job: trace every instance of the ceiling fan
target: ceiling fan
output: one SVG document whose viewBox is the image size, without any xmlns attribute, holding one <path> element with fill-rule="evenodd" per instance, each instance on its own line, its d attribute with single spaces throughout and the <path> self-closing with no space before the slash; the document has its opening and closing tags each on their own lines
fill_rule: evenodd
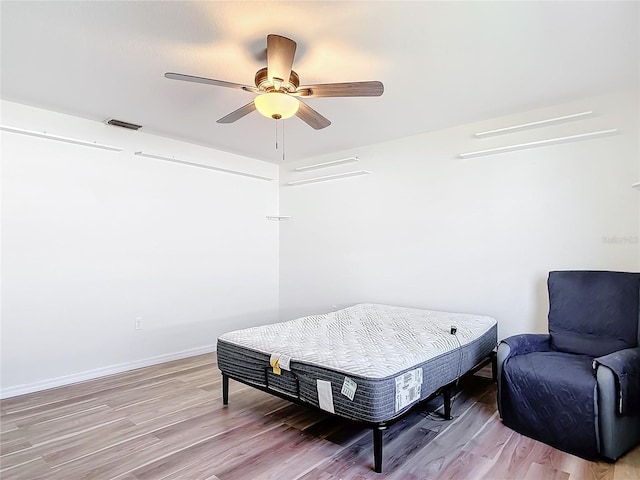
<svg viewBox="0 0 640 480">
<path fill-rule="evenodd" d="M 275 119 L 286 119 L 295 115 L 316 130 L 328 127 L 332 123 L 300 99 L 302 98 L 337 97 L 357 97 L 380 96 L 384 90 L 383 84 L 378 81 L 335 83 L 300 86 L 300 77 L 292 68 L 297 44 L 291 39 L 270 33 L 267 37 L 267 67 L 259 69 L 255 75 L 255 87 L 224 81 L 170 72 L 165 73 L 165 78 L 244 90 L 258 95 L 253 101 L 242 107 L 219 119 L 216 123 L 232 123 L 257 109 L 264 116 Z"/>
</svg>

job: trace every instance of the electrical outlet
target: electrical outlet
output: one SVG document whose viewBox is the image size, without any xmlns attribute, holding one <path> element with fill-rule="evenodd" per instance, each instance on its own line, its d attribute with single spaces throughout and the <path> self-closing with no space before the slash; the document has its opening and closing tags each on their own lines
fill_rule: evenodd
<svg viewBox="0 0 640 480">
<path fill-rule="evenodd" d="M 136 317 L 135 320 L 134 326 L 135 330 L 141 330 L 142 328 L 142 317 Z"/>
</svg>

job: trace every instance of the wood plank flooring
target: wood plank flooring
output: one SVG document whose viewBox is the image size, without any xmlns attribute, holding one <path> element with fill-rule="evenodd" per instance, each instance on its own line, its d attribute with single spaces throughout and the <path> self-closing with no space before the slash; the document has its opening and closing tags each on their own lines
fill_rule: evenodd
<svg viewBox="0 0 640 480">
<path fill-rule="evenodd" d="M 231 381 L 229 406 L 221 406 L 221 378 L 212 353 L 54 389 L 0 401 L 0 479 L 5 480 L 236 480 L 251 479 L 316 480 L 417 479 L 618 480 L 640 479 L 640 446 L 614 464 L 585 461 L 515 433 L 502 425 L 496 412 L 496 390 L 486 370 L 465 379 L 453 403 L 453 421 L 444 421 L 432 411 L 442 406 L 439 398 L 410 414 L 385 432 L 384 474 L 373 473 L 372 431 L 294 404 Z"/>
</svg>

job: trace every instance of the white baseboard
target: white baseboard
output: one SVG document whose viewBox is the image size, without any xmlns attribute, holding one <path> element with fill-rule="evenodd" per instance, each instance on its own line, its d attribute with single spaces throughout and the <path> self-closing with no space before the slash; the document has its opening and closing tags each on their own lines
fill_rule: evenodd
<svg viewBox="0 0 640 480">
<path fill-rule="evenodd" d="M 121 364 L 103 367 L 78 373 L 54 378 L 27 384 L 18 385 L 0 390 L 0 399 L 8 398 L 16 396 L 85 381 L 140 368 L 198 355 L 215 352 L 216 348 L 215 345 L 211 345 L 172 353 Z"/>
</svg>

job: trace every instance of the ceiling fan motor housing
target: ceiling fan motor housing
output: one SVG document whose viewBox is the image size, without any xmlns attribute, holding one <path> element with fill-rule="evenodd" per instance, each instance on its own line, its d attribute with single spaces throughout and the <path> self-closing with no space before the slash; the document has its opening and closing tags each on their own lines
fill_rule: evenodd
<svg viewBox="0 0 640 480">
<path fill-rule="evenodd" d="M 258 89 L 266 92 L 275 90 L 273 83 L 269 81 L 267 73 L 267 69 L 266 67 L 257 71 L 255 75 L 255 84 Z M 280 89 L 285 91 L 289 93 L 292 93 L 296 91 L 300 84 L 300 80 L 298 74 L 292 70 L 290 77 L 288 81 L 282 83 Z"/>
</svg>

